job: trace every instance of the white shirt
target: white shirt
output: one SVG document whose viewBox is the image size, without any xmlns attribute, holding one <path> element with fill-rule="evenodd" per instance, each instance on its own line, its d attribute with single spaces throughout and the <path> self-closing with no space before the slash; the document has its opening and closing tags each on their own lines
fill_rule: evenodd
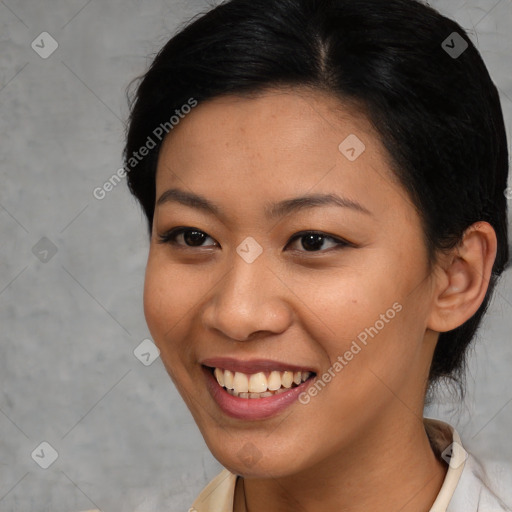
<svg viewBox="0 0 512 512">
<path fill-rule="evenodd" d="M 512 468 L 494 468 L 492 473 L 488 473 L 476 459 L 464 449 L 459 435 L 455 429 L 446 423 L 434 419 L 424 418 L 424 424 L 434 451 L 442 457 L 449 465 L 443 484 L 429 512 L 512 512 Z M 233 512 L 233 507 L 235 487 L 238 476 L 225 468 L 207 484 L 193 503 L 188 512 Z"/>
</svg>

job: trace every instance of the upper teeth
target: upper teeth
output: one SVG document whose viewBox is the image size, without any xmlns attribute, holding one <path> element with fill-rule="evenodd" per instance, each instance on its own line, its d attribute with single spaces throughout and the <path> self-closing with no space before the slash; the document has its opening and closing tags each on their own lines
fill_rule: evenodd
<svg viewBox="0 0 512 512">
<path fill-rule="evenodd" d="M 268 391 L 274 391 L 279 389 L 283 386 L 285 388 L 291 388 L 293 383 L 298 385 L 306 380 L 310 377 L 311 373 L 306 371 L 299 371 L 295 372 L 289 371 L 282 371 L 260 372 L 253 374 L 247 374 L 239 372 L 233 372 L 219 368 L 215 368 L 214 373 L 219 385 L 232 390 L 236 393 L 262 393 Z"/>
</svg>

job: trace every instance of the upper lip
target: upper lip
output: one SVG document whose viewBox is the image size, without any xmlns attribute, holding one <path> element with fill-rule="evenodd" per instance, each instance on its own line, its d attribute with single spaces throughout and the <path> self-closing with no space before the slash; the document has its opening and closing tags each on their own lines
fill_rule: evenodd
<svg viewBox="0 0 512 512">
<path fill-rule="evenodd" d="M 284 362 L 266 359 L 260 359 L 240 360 L 228 357 L 214 357 L 212 358 L 203 359 L 200 363 L 205 366 L 243 373 L 250 374 L 269 371 L 280 371 L 293 370 L 294 372 L 301 371 L 308 371 L 312 373 L 316 373 L 314 370 L 307 366 L 295 365 L 288 362 Z"/>
</svg>

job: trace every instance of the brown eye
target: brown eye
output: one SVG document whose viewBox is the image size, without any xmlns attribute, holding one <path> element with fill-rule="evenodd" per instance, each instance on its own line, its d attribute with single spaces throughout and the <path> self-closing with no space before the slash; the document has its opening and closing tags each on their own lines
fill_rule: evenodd
<svg viewBox="0 0 512 512">
<path fill-rule="evenodd" d="M 305 250 L 307 252 L 322 252 L 321 250 L 344 247 L 350 245 L 344 241 L 331 236 L 324 233 L 311 231 L 309 232 L 305 232 L 299 233 L 292 238 L 290 242 L 293 242 L 297 240 L 301 240 L 301 245 Z M 333 244 L 333 246 L 325 248 L 323 245 L 325 241 L 331 241 Z"/>
<path fill-rule="evenodd" d="M 196 246 L 201 246 L 206 236 L 203 232 L 192 230 L 188 230 L 181 233 L 183 234 L 183 238 L 185 242 L 187 245 Z"/>
<path fill-rule="evenodd" d="M 205 233 L 195 228 L 183 227 L 175 228 L 163 234 L 158 236 L 158 243 L 167 243 L 173 245 L 188 247 L 203 247 L 203 243 L 207 238 L 211 238 Z M 185 244 L 179 243 L 178 238 L 181 234 Z"/>
</svg>

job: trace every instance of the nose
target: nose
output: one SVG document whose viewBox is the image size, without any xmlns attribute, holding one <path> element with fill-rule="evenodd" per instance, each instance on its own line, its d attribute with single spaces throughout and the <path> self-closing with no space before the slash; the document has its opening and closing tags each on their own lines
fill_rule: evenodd
<svg viewBox="0 0 512 512">
<path fill-rule="evenodd" d="M 207 329 L 219 331 L 227 338 L 238 341 L 251 341 L 256 333 L 263 333 L 278 334 L 283 332 L 290 326 L 293 316 L 289 299 L 292 294 L 276 273 L 267 266 L 262 257 L 251 263 L 245 261 L 236 254 L 234 264 L 214 290 L 203 312 L 203 324 Z"/>
</svg>

